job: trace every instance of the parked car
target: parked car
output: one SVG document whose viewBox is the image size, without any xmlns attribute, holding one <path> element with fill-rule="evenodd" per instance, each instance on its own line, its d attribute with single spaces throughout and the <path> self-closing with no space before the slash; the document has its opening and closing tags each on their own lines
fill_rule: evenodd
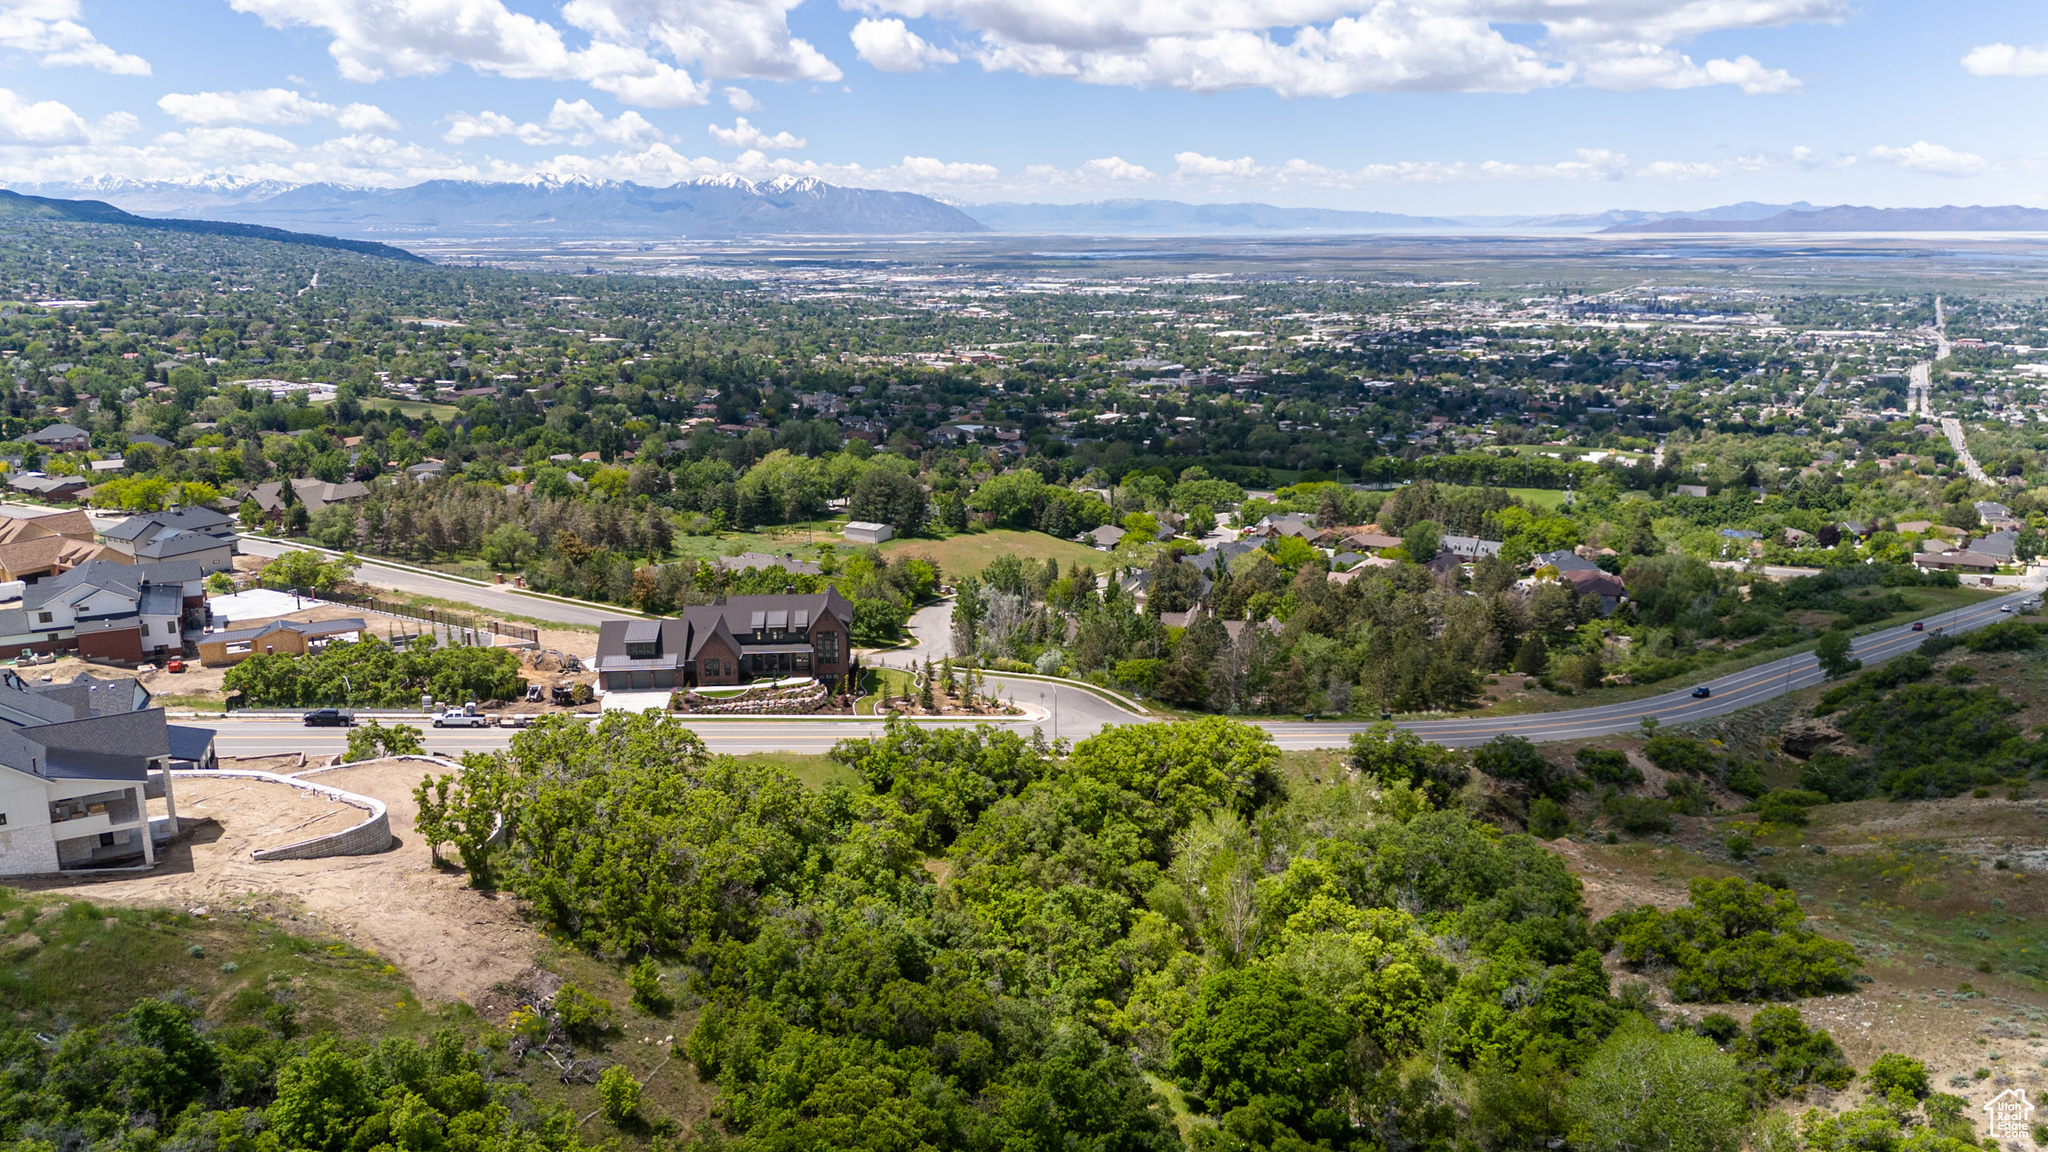
<svg viewBox="0 0 2048 1152">
<path fill-rule="evenodd" d="M 1705 685 L 1697 686 L 1692 692 L 1691 696 L 1696 699 L 1710 698 L 1712 694 L 1711 688 Z"/>
<path fill-rule="evenodd" d="M 449 708 L 435 716 L 432 723 L 434 728 L 451 727 L 466 727 L 473 728 L 490 726 L 490 717 L 476 713 L 472 705 L 471 709 L 457 708 Z"/>
<path fill-rule="evenodd" d="M 340 709 L 326 708 L 305 713 L 304 726 L 317 727 L 354 727 L 355 720 L 352 712 Z"/>
</svg>

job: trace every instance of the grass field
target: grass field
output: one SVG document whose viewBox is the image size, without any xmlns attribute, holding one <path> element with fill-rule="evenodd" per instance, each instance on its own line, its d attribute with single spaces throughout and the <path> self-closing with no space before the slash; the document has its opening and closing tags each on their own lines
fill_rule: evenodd
<svg viewBox="0 0 2048 1152">
<path fill-rule="evenodd" d="M 1555 509 L 1562 506 L 1564 495 L 1562 490 L 1527 488 L 1507 488 L 1507 492 L 1528 504 L 1544 508 Z"/>
<path fill-rule="evenodd" d="M 416 401 L 403 401 L 385 398 L 362 400 L 363 407 L 368 410 L 394 409 L 414 419 L 429 414 L 437 420 L 444 422 L 460 415 L 460 409 L 455 405 Z"/>
<path fill-rule="evenodd" d="M 839 783 L 851 785 L 857 781 L 851 769 L 822 755 L 775 752 L 771 753 L 750 753 L 735 757 L 742 762 L 771 764 L 785 769 L 814 791 L 822 790 L 832 784 Z"/>
<path fill-rule="evenodd" d="M 1101 570 L 1108 568 L 1110 559 L 1106 554 L 1085 546 L 1040 533 L 997 529 L 979 533 L 957 535 L 943 540 L 909 539 L 892 541 L 882 546 L 882 551 L 892 559 L 905 556 L 918 556 L 934 561 L 946 580 L 977 573 L 998 556 L 1009 554 L 1040 562 L 1047 557 L 1058 559 L 1064 572 L 1079 562 Z"/>
</svg>

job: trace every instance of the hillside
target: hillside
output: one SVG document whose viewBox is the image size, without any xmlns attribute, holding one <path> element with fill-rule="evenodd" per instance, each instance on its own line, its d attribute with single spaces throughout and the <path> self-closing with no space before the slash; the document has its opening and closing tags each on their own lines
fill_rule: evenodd
<svg viewBox="0 0 2048 1152">
<path fill-rule="evenodd" d="M 98 200 L 70 200 L 30 196 L 0 188 L 0 220 L 63 221 L 131 227 L 193 235 L 225 236 L 339 250 L 413 263 L 427 263 L 422 257 L 387 244 L 297 232 L 244 223 L 205 220 L 165 219 L 137 216 Z"/>
</svg>

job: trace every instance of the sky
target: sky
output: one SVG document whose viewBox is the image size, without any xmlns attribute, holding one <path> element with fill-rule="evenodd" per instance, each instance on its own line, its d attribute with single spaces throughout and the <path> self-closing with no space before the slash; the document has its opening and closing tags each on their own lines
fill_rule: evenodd
<svg viewBox="0 0 2048 1152">
<path fill-rule="evenodd" d="M 139 180 L 411 185 L 426 180 L 615 179 L 662 185 L 705 176 L 809 175 L 835 183 L 921 192 L 958 202 L 1069 202 L 1131 197 L 1359 209 L 1430 215 L 1696 209 L 1746 200 L 1881 205 L 2048 204 L 2048 86 L 2048 4 L 2033 0 L 1126 0 L 0 0 L 0 185 Z"/>
</svg>

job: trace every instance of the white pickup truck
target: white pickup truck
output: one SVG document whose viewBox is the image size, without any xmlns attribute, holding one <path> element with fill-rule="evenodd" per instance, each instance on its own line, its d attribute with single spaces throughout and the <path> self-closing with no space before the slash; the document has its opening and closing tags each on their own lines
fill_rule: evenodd
<svg viewBox="0 0 2048 1152">
<path fill-rule="evenodd" d="M 479 728 L 491 726 L 491 717 L 462 708 L 451 707 L 434 717 L 432 723 L 434 728 L 453 727 Z"/>
</svg>

